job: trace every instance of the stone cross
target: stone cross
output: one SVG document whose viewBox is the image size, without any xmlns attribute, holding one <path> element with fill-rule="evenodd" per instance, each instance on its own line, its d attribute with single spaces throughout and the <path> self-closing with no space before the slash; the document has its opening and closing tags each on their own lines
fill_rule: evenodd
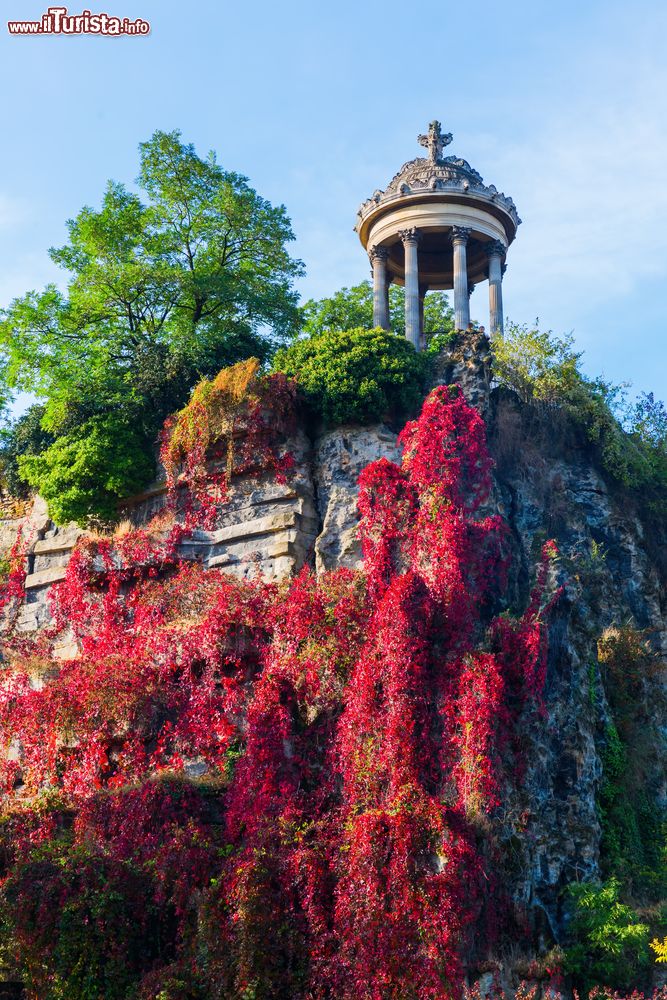
<svg viewBox="0 0 667 1000">
<path fill-rule="evenodd" d="M 453 138 L 451 133 L 442 134 L 441 129 L 441 123 L 435 119 L 429 125 L 429 129 L 428 134 L 422 134 L 418 136 L 418 140 L 419 144 L 427 148 L 429 152 L 429 160 L 433 163 L 439 163 L 441 159 L 443 148 L 451 143 Z"/>
</svg>

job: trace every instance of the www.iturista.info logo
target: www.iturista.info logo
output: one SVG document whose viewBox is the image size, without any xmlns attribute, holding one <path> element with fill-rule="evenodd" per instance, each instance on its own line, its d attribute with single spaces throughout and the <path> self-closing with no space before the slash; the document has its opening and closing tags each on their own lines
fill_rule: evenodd
<svg viewBox="0 0 667 1000">
<path fill-rule="evenodd" d="M 49 7 L 39 21 L 7 21 L 8 33 L 18 35 L 89 34 L 98 34 L 110 36 L 146 35 L 151 31 L 150 23 L 140 18 L 134 20 L 124 17 L 113 16 L 103 12 L 94 14 L 89 10 L 83 10 L 80 14 L 70 15 L 66 7 Z"/>
</svg>

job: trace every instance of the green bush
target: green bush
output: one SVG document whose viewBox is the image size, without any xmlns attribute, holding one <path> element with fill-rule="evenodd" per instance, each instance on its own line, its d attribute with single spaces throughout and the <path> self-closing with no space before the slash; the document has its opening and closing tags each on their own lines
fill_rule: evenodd
<svg viewBox="0 0 667 1000">
<path fill-rule="evenodd" d="M 597 802 L 602 835 L 600 846 L 600 868 L 604 876 L 615 876 L 632 899 L 653 903 L 665 898 L 667 891 L 667 815 L 657 800 L 650 770 L 654 746 L 659 737 L 656 728 L 662 715 L 659 690 L 659 680 L 663 669 L 660 657 L 653 651 L 646 634 L 628 624 L 607 628 L 598 641 L 598 659 L 603 687 L 612 717 L 606 722 L 598 750 L 602 767 L 602 775 Z M 648 683 L 653 691 L 654 717 L 647 721 L 644 694 Z"/>
<path fill-rule="evenodd" d="M 509 323 L 504 335 L 495 337 L 493 343 L 495 376 L 498 382 L 516 392 L 525 402 L 552 405 L 561 409 L 580 425 L 596 452 L 603 470 L 620 484 L 641 494 L 647 509 L 662 515 L 667 512 L 667 416 L 662 404 L 650 395 L 641 396 L 629 409 L 624 398 L 625 386 L 616 386 L 601 379 L 588 379 L 579 368 L 581 354 L 574 351 L 572 337 L 559 338 L 548 332 Z"/>
<path fill-rule="evenodd" d="M 613 878 L 602 884 L 582 883 L 569 885 L 568 894 L 573 904 L 573 911 L 570 929 L 572 944 L 566 951 L 566 970 L 572 974 L 577 985 L 587 990 L 596 985 L 625 989 L 632 985 L 646 970 L 650 961 L 648 946 L 650 931 L 648 926 L 640 921 L 636 911 L 619 901 L 620 886 L 617 880 Z"/>
<path fill-rule="evenodd" d="M 149 903 L 152 886 L 149 875 L 134 863 L 116 861 L 101 854 L 93 854 L 85 848 L 51 842 L 31 859 L 15 866 L 3 885 L 0 897 L 0 920 L 7 935 L 19 943 L 21 968 L 31 995 L 48 1000 L 124 1000 L 137 996 L 141 973 L 160 955 L 160 948 L 169 931 L 169 913 L 161 914 Z"/>
<path fill-rule="evenodd" d="M 295 378 L 312 419 L 328 428 L 348 423 L 368 424 L 384 419 L 401 420 L 415 411 L 424 395 L 428 360 L 420 354 L 402 337 L 378 328 L 369 330 L 359 328 L 343 331 L 327 331 L 299 341 L 277 353 L 273 370 Z"/>
<path fill-rule="evenodd" d="M 51 517 L 61 525 L 73 520 L 84 525 L 93 518 L 106 523 L 117 518 L 117 501 L 145 487 L 155 473 L 155 466 L 151 451 L 151 443 L 122 415 L 109 414 L 91 418 L 61 437 L 40 454 L 19 456 L 19 473 L 46 500 Z"/>
</svg>

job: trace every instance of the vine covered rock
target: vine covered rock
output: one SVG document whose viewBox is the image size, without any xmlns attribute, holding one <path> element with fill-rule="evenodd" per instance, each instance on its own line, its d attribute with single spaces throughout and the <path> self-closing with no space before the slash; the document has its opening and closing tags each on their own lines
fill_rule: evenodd
<svg viewBox="0 0 667 1000">
<path fill-rule="evenodd" d="M 35 995 L 43 998 L 99 996 L 201 996 L 276 998 L 448 998 L 462 993 L 466 955 L 499 932 L 500 888 L 494 881 L 493 816 L 524 765 L 518 729 L 542 712 L 549 583 L 555 547 L 547 544 L 536 588 L 523 615 L 495 617 L 496 596 L 506 576 L 506 533 L 500 518 L 482 513 L 491 478 L 483 422 L 456 387 L 438 387 L 426 400 L 420 418 L 405 427 L 401 465 L 382 459 L 366 468 L 359 482 L 363 568 L 314 575 L 307 568 L 286 585 L 239 581 L 177 560 L 178 525 L 155 539 L 146 531 L 82 546 L 68 565 L 66 580 L 53 589 L 54 627 L 33 639 L 10 636 L 0 710 L 5 752 L 0 760 L 4 799 L 2 896 L 5 934 Z M 63 663 L 52 655 L 63 628 L 72 628 L 81 653 Z M 121 985 L 115 974 L 119 946 L 128 956 Z M 87 979 L 74 958 L 86 942 Z M 123 930 L 119 939 L 103 930 L 115 920 Z"/>
</svg>

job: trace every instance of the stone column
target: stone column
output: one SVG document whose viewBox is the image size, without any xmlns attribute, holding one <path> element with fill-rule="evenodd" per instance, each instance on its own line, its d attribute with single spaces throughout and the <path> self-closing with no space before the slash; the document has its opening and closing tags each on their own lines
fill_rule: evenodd
<svg viewBox="0 0 667 1000">
<path fill-rule="evenodd" d="M 420 347 L 423 351 L 426 347 L 426 339 L 424 327 L 424 304 L 425 296 L 428 290 L 427 286 L 421 285 L 419 287 L 419 319 L 420 341 Z"/>
<path fill-rule="evenodd" d="M 453 248 L 454 303 L 455 319 L 455 330 L 466 330 L 470 321 L 470 317 L 467 272 L 467 260 L 466 247 L 471 232 L 471 228 L 453 225 L 450 236 Z"/>
<path fill-rule="evenodd" d="M 373 272 L 373 327 L 380 327 L 386 330 L 390 330 L 389 299 L 388 293 L 387 268 L 386 264 L 389 254 L 388 247 L 374 246 L 368 250 Z"/>
<path fill-rule="evenodd" d="M 487 244 L 485 248 L 488 258 L 489 286 L 490 334 L 503 333 L 502 277 L 504 268 L 502 262 L 507 249 L 501 241 L 494 241 Z"/>
<path fill-rule="evenodd" d="M 419 234 L 415 227 L 398 232 L 405 250 L 405 336 L 413 345 L 416 351 L 420 351 L 420 312 L 419 301 L 418 248 Z"/>
</svg>

